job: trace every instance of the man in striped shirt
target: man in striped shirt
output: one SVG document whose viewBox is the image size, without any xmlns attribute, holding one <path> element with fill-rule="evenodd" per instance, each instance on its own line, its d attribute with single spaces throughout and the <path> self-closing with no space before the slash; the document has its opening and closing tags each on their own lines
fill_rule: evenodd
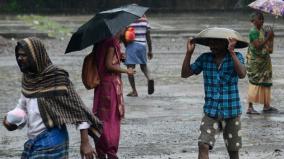
<svg viewBox="0 0 284 159">
<path fill-rule="evenodd" d="M 139 19 L 135 22 L 129 25 L 131 26 L 128 26 L 134 28 L 135 32 L 135 37 L 134 41 L 126 44 L 126 56 L 125 63 L 127 66 L 127 68 L 131 68 L 135 69 L 136 64 L 139 64 L 142 72 L 143 72 L 148 81 L 148 94 L 150 94 L 154 93 L 154 81 L 150 76 L 150 74 L 147 65 L 147 55 L 149 60 L 153 59 L 152 48 L 150 33 L 150 26 L 147 19 L 144 14 L 144 16 Z M 128 75 L 128 77 L 132 90 L 127 96 L 135 97 L 139 95 L 138 94 L 135 86 L 135 82 L 134 75 Z M 145 53 L 147 53 L 146 44 L 148 47 L 148 54 Z"/>
</svg>

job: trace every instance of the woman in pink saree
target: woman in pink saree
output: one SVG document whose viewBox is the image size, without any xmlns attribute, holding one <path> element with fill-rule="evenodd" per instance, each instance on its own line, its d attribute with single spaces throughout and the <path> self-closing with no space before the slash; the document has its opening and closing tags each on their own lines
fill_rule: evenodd
<svg viewBox="0 0 284 159">
<path fill-rule="evenodd" d="M 120 135 L 120 124 L 121 120 L 124 116 L 125 111 L 124 108 L 124 102 L 123 98 L 122 89 L 121 73 L 125 73 L 129 75 L 134 75 L 134 69 L 126 69 L 120 68 L 120 64 L 122 56 L 122 54 L 120 51 L 120 45 L 119 43 L 122 32 L 120 32 L 113 37 L 105 40 L 97 44 L 95 49 L 96 61 L 98 68 L 99 75 L 101 80 L 100 83 L 95 90 L 94 95 L 93 111 L 97 116 L 103 123 L 103 132 L 101 137 L 96 145 L 96 149 L 99 159 L 116 159 L 118 158 L 116 154 L 118 150 L 119 141 Z"/>
</svg>

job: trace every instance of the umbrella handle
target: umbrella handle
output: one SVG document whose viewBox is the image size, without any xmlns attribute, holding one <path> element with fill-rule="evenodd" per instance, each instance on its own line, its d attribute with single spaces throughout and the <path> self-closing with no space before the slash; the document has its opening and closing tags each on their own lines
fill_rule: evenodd
<svg viewBox="0 0 284 159">
<path fill-rule="evenodd" d="M 278 20 L 278 16 L 275 16 L 274 20 L 273 18 L 273 23 L 272 28 L 274 31 L 274 25 L 277 18 Z"/>
</svg>

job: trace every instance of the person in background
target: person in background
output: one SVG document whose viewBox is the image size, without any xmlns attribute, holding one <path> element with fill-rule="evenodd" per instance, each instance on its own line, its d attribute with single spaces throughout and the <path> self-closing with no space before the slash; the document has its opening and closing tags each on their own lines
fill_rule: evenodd
<svg viewBox="0 0 284 159">
<path fill-rule="evenodd" d="M 88 132 L 94 139 L 96 143 L 102 130 L 102 125 L 101 123 L 84 104 L 81 99 L 75 91 L 69 77 L 68 72 L 52 64 L 50 59 L 42 42 L 37 38 L 31 37 L 18 41 L 15 51 L 16 60 L 20 69 L 23 74 L 22 81 L 22 89 L 20 98 L 15 109 L 7 113 L 3 120 L 3 124 L 8 130 L 13 131 L 26 125 L 28 138 L 24 145 L 24 149 L 21 159 L 35 158 L 33 159 L 46 158 L 57 158 L 59 159 L 68 158 L 69 142 L 68 134 L 66 124 L 75 124 L 80 131 L 81 135 L 81 145 L 80 150 L 82 158 L 93 159 L 96 154 L 89 141 L 88 136 Z"/>
<path fill-rule="evenodd" d="M 135 38 L 133 42 L 129 43 L 126 44 L 126 56 L 125 63 L 128 69 L 129 68 L 135 69 L 136 64 L 139 64 L 142 71 L 147 79 L 148 83 L 148 94 L 153 94 L 154 92 L 154 80 L 151 78 L 149 70 L 147 66 L 147 55 L 149 60 L 153 59 L 152 46 L 150 32 L 150 28 L 149 23 L 145 15 L 139 19 L 135 22 L 128 26 L 134 28 L 135 34 Z M 132 91 L 131 92 L 126 95 L 132 97 L 137 97 L 138 93 L 135 84 L 135 80 L 134 75 L 128 75 L 129 82 L 132 89 Z M 146 44 L 148 47 L 148 55 L 147 53 Z"/>
<path fill-rule="evenodd" d="M 120 49 L 120 40 L 124 34 L 124 30 L 122 30 L 113 37 L 104 40 L 95 45 L 93 50 L 95 53 L 96 61 L 98 68 L 98 72 L 100 79 L 100 84 L 96 88 L 94 93 L 93 112 L 103 123 L 103 132 L 101 137 L 96 145 L 96 149 L 98 154 L 99 159 L 117 159 L 117 153 L 119 144 L 121 119 L 124 117 L 125 112 L 123 96 L 123 87 L 121 79 L 121 74 L 124 73 L 129 76 L 133 76 L 135 72 L 132 68 L 124 69 L 120 67 L 121 59 L 123 58 Z"/>
<path fill-rule="evenodd" d="M 251 15 L 251 22 L 253 25 L 249 33 L 249 39 L 250 45 L 249 43 L 248 51 L 246 57 L 247 61 L 246 63 L 247 73 L 249 81 L 248 88 L 248 105 L 247 114 L 260 114 L 253 108 L 253 103 L 259 103 L 263 104 L 263 113 L 277 112 L 278 110 L 271 106 L 271 97 L 272 75 L 272 67 L 269 47 L 266 45 L 273 39 L 274 35 L 273 31 L 266 32 L 267 35 L 265 37 L 265 32 L 263 28 L 264 18 L 263 14 L 260 12 L 256 12 Z"/>
</svg>

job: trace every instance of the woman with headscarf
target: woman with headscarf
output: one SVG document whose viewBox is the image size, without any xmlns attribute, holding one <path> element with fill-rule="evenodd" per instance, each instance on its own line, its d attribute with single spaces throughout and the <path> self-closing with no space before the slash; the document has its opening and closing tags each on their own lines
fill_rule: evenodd
<svg viewBox="0 0 284 159">
<path fill-rule="evenodd" d="M 69 139 L 66 124 L 76 124 L 80 130 L 81 136 L 81 156 L 89 159 L 94 157 L 95 152 L 89 142 L 88 137 L 88 133 L 97 141 L 100 136 L 102 128 L 101 122 L 89 111 L 75 91 L 66 71 L 53 65 L 42 42 L 36 38 L 26 38 L 18 42 L 15 51 L 16 59 L 20 69 L 23 74 L 22 81 L 22 89 L 20 98 L 16 109 L 20 109 L 24 111 L 26 115 L 26 122 L 28 139 L 24 145 L 24 150 L 21 158 L 25 159 L 28 158 L 68 158 Z M 6 128 L 11 131 L 12 131 L 24 126 L 11 122 L 11 113 L 8 113 L 5 117 L 3 123 Z"/>
<path fill-rule="evenodd" d="M 120 124 L 125 112 L 124 107 L 124 103 L 123 99 L 122 88 L 121 73 L 124 73 L 128 75 L 132 75 L 136 72 L 132 68 L 126 69 L 121 68 L 120 64 L 122 57 L 120 50 L 120 45 L 119 43 L 125 30 L 122 30 L 113 37 L 104 40 L 97 44 L 94 48 L 96 62 L 98 67 L 98 72 L 100 79 L 100 84 L 95 88 L 94 96 L 93 111 L 103 123 L 103 131 L 98 143 L 96 145 L 96 150 L 98 154 L 99 159 L 117 159 L 117 153 L 119 144 L 120 132 Z"/>
<path fill-rule="evenodd" d="M 253 25 L 249 33 L 249 39 L 250 45 L 249 43 L 248 51 L 246 56 L 247 60 L 246 65 L 249 82 L 248 91 L 248 105 L 247 114 L 260 114 L 253 107 L 253 103 L 259 103 L 263 104 L 263 112 L 266 113 L 273 112 L 277 112 L 277 109 L 271 106 L 271 97 L 272 75 L 272 67 L 270 55 L 271 51 L 267 46 L 269 42 L 273 39 L 274 35 L 273 31 L 269 31 L 265 33 L 263 27 L 264 17 L 261 12 L 256 12 L 251 15 L 251 21 Z"/>
</svg>

